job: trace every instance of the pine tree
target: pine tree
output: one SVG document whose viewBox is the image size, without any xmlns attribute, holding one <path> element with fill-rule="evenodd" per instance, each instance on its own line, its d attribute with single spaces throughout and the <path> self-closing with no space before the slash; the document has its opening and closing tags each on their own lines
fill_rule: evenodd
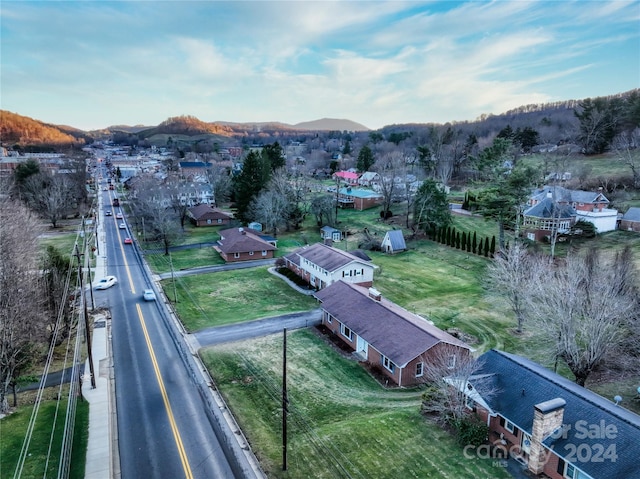
<svg viewBox="0 0 640 479">
<path fill-rule="evenodd" d="M 484 256 L 487 257 L 489 256 L 490 247 L 489 242 L 489 238 L 487 237 L 485 237 L 484 248 Z"/>
<path fill-rule="evenodd" d="M 456 235 L 455 241 L 455 245 L 456 249 L 460 249 L 461 243 L 461 236 L 460 232 L 457 232 Z"/>
<path fill-rule="evenodd" d="M 492 236 L 490 248 L 490 253 L 491 257 L 493 257 L 495 253 L 496 241 L 495 235 L 493 236 Z"/>
<path fill-rule="evenodd" d="M 461 248 L 464 252 L 467 248 L 467 236 L 466 232 L 464 232 L 462 233 L 461 244 Z"/>
<path fill-rule="evenodd" d="M 472 246 L 472 250 L 473 254 L 476 254 L 477 250 L 477 235 L 475 231 L 474 231 L 473 235 Z"/>
</svg>

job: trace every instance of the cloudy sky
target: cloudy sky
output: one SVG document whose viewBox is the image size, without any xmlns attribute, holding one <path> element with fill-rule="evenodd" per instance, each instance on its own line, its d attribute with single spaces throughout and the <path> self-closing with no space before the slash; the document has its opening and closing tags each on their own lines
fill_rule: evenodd
<svg viewBox="0 0 640 479">
<path fill-rule="evenodd" d="M 250 1 L 222 2 L 203 1 L 1 1 L 0 105 L 3 109 L 51 123 L 91 130 L 117 124 L 155 125 L 169 117 L 188 113 L 205 121 L 261 122 L 279 121 L 291 124 L 325 117 L 350 119 L 375 129 L 392 123 L 421 123 L 472 120 L 484 113 L 500 113 L 521 105 L 608 95 L 640 87 L 640 1 L 560 1 L 430 2 L 408 1 L 369 2 L 361 1 Z"/>
</svg>

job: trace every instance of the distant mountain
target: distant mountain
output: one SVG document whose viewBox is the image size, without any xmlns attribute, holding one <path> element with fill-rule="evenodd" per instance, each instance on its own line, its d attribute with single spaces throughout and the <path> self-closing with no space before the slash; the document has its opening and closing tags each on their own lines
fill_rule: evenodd
<svg viewBox="0 0 640 479">
<path fill-rule="evenodd" d="M 141 131 L 153 128 L 155 127 L 153 126 L 137 125 L 133 126 L 125 125 L 113 125 L 106 128 L 106 130 L 111 131 L 121 131 L 129 133 L 137 133 Z"/>
<path fill-rule="evenodd" d="M 301 130 L 322 131 L 371 131 L 368 127 L 353 121 L 346 119 L 340 119 L 324 118 L 317 120 L 298 123 L 292 126 L 293 129 Z"/>
<path fill-rule="evenodd" d="M 5 146 L 27 148 L 46 149 L 52 147 L 75 145 L 89 143 L 93 140 L 84 132 L 73 127 L 53 125 L 49 124 L 24 116 L 4 110 L 0 110 L 0 138 Z"/>
<path fill-rule="evenodd" d="M 155 127 L 137 132 L 139 139 L 148 138 L 155 135 L 162 134 L 173 134 L 189 136 L 193 136 L 210 134 L 224 136 L 233 136 L 234 132 L 231 127 L 224 125 L 204 122 L 193 116 L 187 115 L 175 117 L 169 118 Z"/>
</svg>

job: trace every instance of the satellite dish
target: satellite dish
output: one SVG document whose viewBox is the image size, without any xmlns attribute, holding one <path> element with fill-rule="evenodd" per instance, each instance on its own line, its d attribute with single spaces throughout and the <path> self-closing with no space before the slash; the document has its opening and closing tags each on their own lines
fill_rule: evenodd
<svg viewBox="0 0 640 479">
<path fill-rule="evenodd" d="M 622 401 L 622 397 L 618 395 L 616 395 L 615 397 L 614 395 L 614 400 L 616 405 L 617 405 Z"/>
</svg>

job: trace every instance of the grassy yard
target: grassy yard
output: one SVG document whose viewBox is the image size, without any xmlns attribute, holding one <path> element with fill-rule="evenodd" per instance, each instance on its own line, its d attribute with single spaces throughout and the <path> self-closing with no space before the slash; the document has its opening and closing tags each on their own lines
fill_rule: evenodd
<svg viewBox="0 0 640 479">
<path fill-rule="evenodd" d="M 176 288 L 178 295 L 177 311 L 187 330 L 194 331 L 207 327 L 223 325 L 300 311 L 307 311 L 319 306 L 315 299 L 295 292 L 281 279 L 270 274 L 265 267 L 233 271 L 212 273 L 176 279 Z M 161 283 L 168 297 L 173 299 L 173 287 L 170 279 Z"/>
<path fill-rule="evenodd" d="M 219 346 L 202 351 L 202 357 L 215 376 L 216 383 L 232 408 L 268 476 L 272 478 L 324 478 L 341 477 L 390 479 L 403 478 L 510 478 L 502 468 L 493 466 L 491 461 L 464 458 L 462 451 L 449 434 L 419 415 L 420 390 L 384 389 L 356 362 L 341 355 L 311 331 L 298 331 L 288 334 L 287 368 L 289 408 L 288 425 L 288 471 L 282 472 L 281 399 L 282 335 Z"/>
<path fill-rule="evenodd" d="M 162 253 L 156 254 L 146 254 L 145 257 L 153 271 L 159 273 L 171 272 L 171 263 L 172 261 L 174 271 L 208 265 L 221 265 L 226 263 L 220 256 L 211 246 L 202 246 L 193 248 L 175 251 L 171 252 L 171 262 L 170 261 L 169 256 Z"/>
<path fill-rule="evenodd" d="M 56 477 L 58 469 L 61 448 L 64 417 L 67 401 L 61 401 L 57 421 L 55 421 L 55 432 L 50 459 L 45 472 L 45 466 L 52 427 L 56 410 L 56 401 L 49 400 L 42 402 L 31 441 L 28 455 L 21 477 Z M 16 467 L 26 433 L 33 406 L 19 407 L 16 412 L 0 420 L 0 477 L 11 477 Z M 87 444 L 88 438 L 88 426 L 89 404 L 85 401 L 78 401 L 76 410 L 75 429 L 72 448 L 70 478 L 80 479 L 84 477 Z"/>
</svg>

